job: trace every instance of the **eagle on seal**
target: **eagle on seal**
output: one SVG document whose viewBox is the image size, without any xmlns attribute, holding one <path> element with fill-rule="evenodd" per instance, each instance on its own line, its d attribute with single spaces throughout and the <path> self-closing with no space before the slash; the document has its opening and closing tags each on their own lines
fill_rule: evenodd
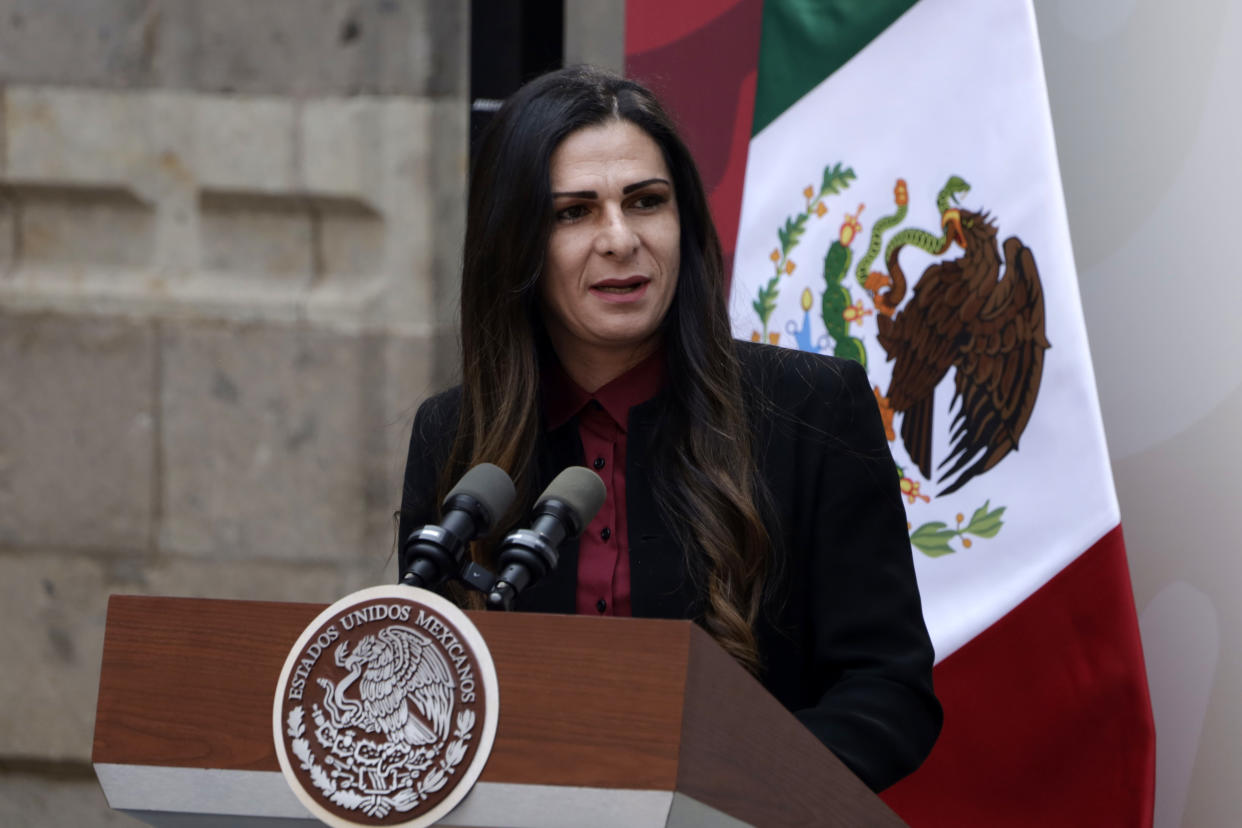
<svg viewBox="0 0 1242 828">
<path fill-rule="evenodd" d="M 952 464 L 939 478 L 940 482 L 957 475 L 940 494 L 952 493 L 1014 451 L 1031 415 L 1040 386 L 1045 350 L 1050 347 L 1046 338 L 1043 291 L 1033 254 L 1016 236 L 1004 240 L 1003 253 L 997 242 L 997 227 L 987 214 L 964 210 L 948 210 L 943 219 L 949 237 L 965 250 L 962 257 L 930 265 L 919 279 L 908 304 L 893 316 L 878 316 L 878 340 L 894 363 L 887 399 L 892 411 L 903 413 L 901 433 L 906 450 L 924 477 L 931 480 L 933 393 L 950 368 L 954 369 L 956 413 L 951 424 L 950 451 L 937 468 Z M 896 308 L 904 296 L 907 282 L 898 262 L 899 246 L 889 252 L 886 261 L 893 284 L 882 299 L 889 308 Z"/>
<path fill-rule="evenodd" d="M 411 628 L 394 625 L 361 639 L 350 653 L 347 641 L 338 646 L 334 656 L 335 663 L 351 672 L 337 684 L 319 678 L 319 683 L 325 689 L 324 704 L 337 728 L 358 727 L 371 732 L 383 732 L 390 740 L 399 740 L 416 747 L 444 741 L 449 732 L 455 682 L 447 663 L 428 637 Z M 360 702 L 347 698 L 344 692 L 357 681 Z"/>
</svg>

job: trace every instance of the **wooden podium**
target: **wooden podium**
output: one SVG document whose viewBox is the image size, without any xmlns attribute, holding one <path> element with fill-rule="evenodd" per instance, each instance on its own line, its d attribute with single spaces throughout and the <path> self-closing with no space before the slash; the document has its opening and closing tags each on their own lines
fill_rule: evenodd
<svg viewBox="0 0 1242 828">
<path fill-rule="evenodd" d="M 476 787 L 440 824 L 454 826 L 780 826 L 899 826 L 904 824 L 703 631 L 690 622 L 481 612 L 468 614 L 488 643 L 500 683 L 500 718 L 494 747 Z M 318 824 L 290 791 L 279 769 L 272 737 L 272 698 L 285 657 L 302 630 L 323 609 L 322 605 L 121 596 L 109 600 L 92 760 L 110 806 L 155 826 L 285 826 Z"/>
</svg>

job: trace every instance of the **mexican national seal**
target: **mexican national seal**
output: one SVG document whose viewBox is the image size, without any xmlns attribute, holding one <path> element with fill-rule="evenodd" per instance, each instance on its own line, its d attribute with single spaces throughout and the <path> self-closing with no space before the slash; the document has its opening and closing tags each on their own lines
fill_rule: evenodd
<svg viewBox="0 0 1242 828">
<path fill-rule="evenodd" d="M 457 805 L 478 779 L 493 743 L 498 717 L 498 689 L 494 665 L 481 635 L 463 612 L 433 592 L 404 586 L 376 586 L 356 592 L 329 606 L 306 628 L 290 652 L 278 681 L 273 708 L 274 739 L 281 768 L 293 791 L 314 816 L 332 826 L 378 825 L 414 828 L 435 823 Z"/>
</svg>

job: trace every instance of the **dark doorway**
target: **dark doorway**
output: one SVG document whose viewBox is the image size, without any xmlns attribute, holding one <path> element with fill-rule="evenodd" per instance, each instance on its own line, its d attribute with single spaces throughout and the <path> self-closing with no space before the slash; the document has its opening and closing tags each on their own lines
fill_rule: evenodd
<svg viewBox="0 0 1242 828">
<path fill-rule="evenodd" d="M 471 0 L 471 36 L 470 81 L 471 112 L 470 135 L 472 160 L 478 137 L 502 101 L 515 91 L 526 81 L 545 72 L 562 66 L 564 50 L 564 0 Z"/>
</svg>

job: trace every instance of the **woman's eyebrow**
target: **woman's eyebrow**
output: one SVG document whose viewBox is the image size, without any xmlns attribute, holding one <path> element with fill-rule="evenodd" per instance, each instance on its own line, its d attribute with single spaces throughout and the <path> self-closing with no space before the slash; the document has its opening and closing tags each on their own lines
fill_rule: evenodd
<svg viewBox="0 0 1242 828">
<path fill-rule="evenodd" d="M 627 194 L 654 184 L 663 184 L 671 187 L 671 183 L 666 179 L 659 177 L 654 177 L 626 185 L 622 190 L 622 194 Z M 558 191 L 551 194 L 553 198 L 567 198 L 598 199 L 598 192 L 593 190 L 582 190 L 578 191 Z"/>
<path fill-rule="evenodd" d="M 622 193 L 626 194 L 653 184 L 661 183 L 671 187 L 670 182 L 663 178 L 655 177 L 627 185 L 623 188 Z"/>
</svg>

